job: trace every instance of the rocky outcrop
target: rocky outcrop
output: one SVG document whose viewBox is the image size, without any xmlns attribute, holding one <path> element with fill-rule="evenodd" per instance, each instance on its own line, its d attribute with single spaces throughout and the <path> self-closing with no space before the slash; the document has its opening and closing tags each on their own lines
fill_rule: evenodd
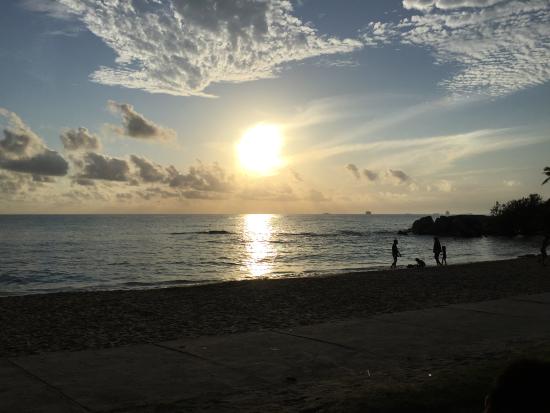
<svg viewBox="0 0 550 413">
<path fill-rule="evenodd" d="M 493 232 L 491 227 L 492 217 L 483 215 L 457 215 L 453 216 L 443 216 L 439 217 L 434 221 L 430 215 L 419 219 L 414 222 L 412 228 L 412 233 L 420 235 L 433 235 L 463 237 L 478 237 L 489 234 Z"/>
<path fill-rule="evenodd" d="M 412 230 L 413 234 L 420 235 L 429 235 L 434 234 L 435 228 L 435 224 L 433 219 L 431 216 L 427 216 L 414 221 L 412 226 Z"/>
</svg>

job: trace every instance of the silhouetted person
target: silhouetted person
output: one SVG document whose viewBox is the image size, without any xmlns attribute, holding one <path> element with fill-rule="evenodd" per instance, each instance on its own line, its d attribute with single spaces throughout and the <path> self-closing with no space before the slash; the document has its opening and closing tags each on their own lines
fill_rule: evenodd
<svg viewBox="0 0 550 413">
<path fill-rule="evenodd" d="M 401 257 L 401 255 L 398 248 L 398 240 L 396 239 L 395 238 L 392 247 L 393 264 L 392 262 L 391 268 L 396 268 L 397 260 L 398 257 Z"/>
<path fill-rule="evenodd" d="M 442 265 L 447 265 L 447 251 L 446 246 L 442 246 L 441 249 L 442 255 L 442 259 L 441 261 Z"/>
<path fill-rule="evenodd" d="M 541 260 L 543 265 L 546 265 L 547 253 L 547 251 L 546 251 L 550 243 L 550 236 L 548 235 L 546 235 L 543 241 L 541 248 Z"/>
<path fill-rule="evenodd" d="M 416 258 L 415 260 L 417 263 L 417 267 L 422 268 L 424 268 L 426 266 L 425 261 L 421 260 L 423 259 Z"/>
<path fill-rule="evenodd" d="M 434 242 L 433 249 L 434 257 L 436 261 L 437 265 L 441 265 L 441 263 L 439 259 L 439 257 L 441 253 L 441 245 L 439 239 L 436 237 L 434 237 Z"/>
<path fill-rule="evenodd" d="M 485 413 L 505 413 L 550 412 L 550 363 L 533 360 L 521 360 L 510 364 L 498 378 L 492 390 L 485 400 Z"/>
</svg>

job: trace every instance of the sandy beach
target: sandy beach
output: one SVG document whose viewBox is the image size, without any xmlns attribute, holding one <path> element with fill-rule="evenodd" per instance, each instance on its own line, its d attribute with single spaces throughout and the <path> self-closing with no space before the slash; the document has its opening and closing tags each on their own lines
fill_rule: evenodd
<svg viewBox="0 0 550 413">
<path fill-rule="evenodd" d="M 78 292 L 6 297 L 0 298 L 0 356 L 24 355 L 51 351 L 92 349 L 207 335 L 219 335 L 371 316 L 375 314 L 434 307 L 447 304 L 480 301 L 527 293 L 550 292 L 550 267 L 542 267 L 535 257 L 502 261 L 459 265 L 437 268 L 388 270 L 310 278 L 278 279 L 232 282 L 200 286 L 133 291 Z"/>
</svg>

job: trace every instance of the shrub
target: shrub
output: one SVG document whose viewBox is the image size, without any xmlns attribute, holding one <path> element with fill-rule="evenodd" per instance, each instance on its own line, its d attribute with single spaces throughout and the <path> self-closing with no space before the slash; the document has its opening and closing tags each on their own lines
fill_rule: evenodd
<svg viewBox="0 0 550 413">
<path fill-rule="evenodd" d="M 491 214 L 494 218 L 496 228 L 496 232 L 508 235 L 515 235 L 520 234 L 527 235 L 531 235 L 539 233 L 548 233 L 550 230 L 550 199 L 544 201 L 542 197 L 538 194 L 532 194 L 527 197 L 502 203 L 496 202 L 495 206 L 491 209 Z"/>
</svg>

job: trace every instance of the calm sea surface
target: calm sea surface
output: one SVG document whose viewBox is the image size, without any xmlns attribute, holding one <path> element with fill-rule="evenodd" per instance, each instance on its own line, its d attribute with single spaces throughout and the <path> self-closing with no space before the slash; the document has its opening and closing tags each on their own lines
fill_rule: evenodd
<svg viewBox="0 0 550 413">
<path fill-rule="evenodd" d="M 409 228 L 418 216 L 408 215 L 136 215 L 69 215 L 65 216 L 0 216 L 0 295 L 77 290 L 146 288 L 265 277 L 292 277 L 355 271 L 388 267 L 391 263 L 391 244 L 399 229 Z M 447 246 L 449 264 L 501 259 L 537 252 L 538 240 L 486 237 L 475 239 L 442 238 L 442 244 Z M 413 263 L 416 256 L 425 259 L 428 265 L 433 265 L 431 236 L 398 236 L 402 255 L 399 265 Z"/>
</svg>

